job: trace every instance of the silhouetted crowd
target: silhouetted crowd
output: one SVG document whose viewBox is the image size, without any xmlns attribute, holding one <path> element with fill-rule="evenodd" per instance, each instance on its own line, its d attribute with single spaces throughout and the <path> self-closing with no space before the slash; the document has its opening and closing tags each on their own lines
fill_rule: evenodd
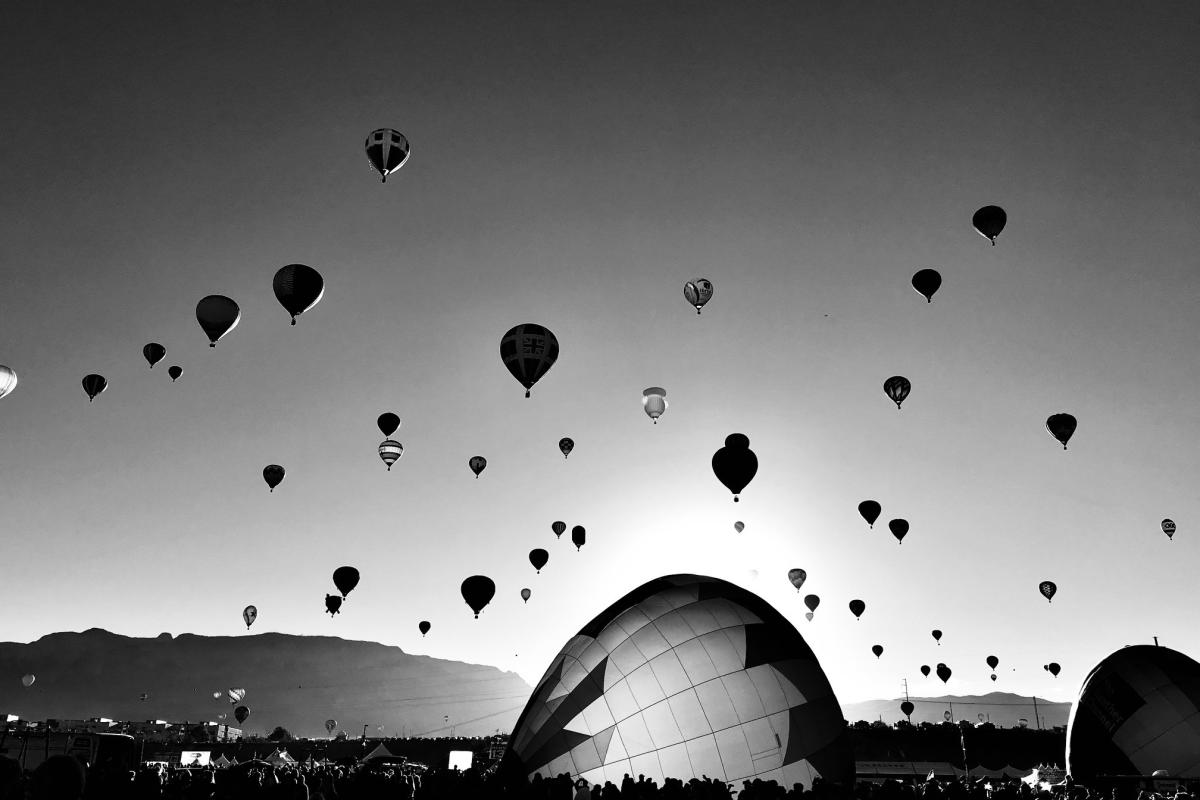
<svg viewBox="0 0 1200 800">
<path fill-rule="evenodd" d="M 993 779 L 905 782 L 860 783 L 851 791 L 816 778 L 811 788 L 798 784 L 786 788 L 773 781 L 756 780 L 731 783 L 705 777 L 683 780 L 668 778 L 662 782 L 625 775 L 619 786 L 610 782 L 590 784 L 585 780 L 564 775 L 516 783 L 474 770 L 422 770 L 401 764 L 341 766 L 311 765 L 272 766 L 262 762 L 248 762 L 228 769 L 167 767 L 146 764 L 133 771 L 119 769 L 87 769 L 73 757 L 59 755 L 49 759 L 32 772 L 22 774 L 15 760 L 0 758 L 0 800 L 312 800 L 729 800 L 735 796 L 739 800 L 1200 800 L 1200 794 L 1182 791 L 1166 796 L 1122 787 L 1099 793 L 1073 784 L 1039 791 L 1021 781 Z"/>
</svg>

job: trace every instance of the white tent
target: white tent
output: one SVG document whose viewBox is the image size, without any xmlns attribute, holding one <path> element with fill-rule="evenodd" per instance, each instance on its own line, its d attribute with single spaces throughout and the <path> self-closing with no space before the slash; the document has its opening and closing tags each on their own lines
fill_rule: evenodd
<svg viewBox="0 0 1200 800">
<path fill-rule="evenodd" d="M 400 758 L 388 750 L 385 745 L 381 742 L 371 752 L 364 756 L 361 760 L 365 762 L 375 759 L 382 758 Z"/>
<path fill-rule="evenodd" d="M 266 757 L 265 761 L 274 766 L 279 766 L 292 765 L 297 763 L 295 759 L 285 752 L 287 751 L 276 748 L 271 754 Z"/>
</svg>

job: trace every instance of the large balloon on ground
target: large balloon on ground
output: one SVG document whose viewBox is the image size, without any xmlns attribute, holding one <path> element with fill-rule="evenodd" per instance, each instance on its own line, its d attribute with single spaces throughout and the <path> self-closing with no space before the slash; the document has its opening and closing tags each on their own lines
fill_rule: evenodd
<svg viewBox="0 0 1200 800">
<path fill-rule="evenodd" d="M 386 178 L 402 167 L 410 156 L 410 143 L 404 135 L 391 128 L 381 128 L 371 132 L 366 139 L 364 146 L 365 151 L 372 168 L 381 175 L 381 182 L 386 182 Z"/>
<path fill-rule="evenodd" d="M 333 582 L 344 599 L 358 584 L 360 579 L 360 573 L 356 568 L 349 566 L 342 566 L 334 570 L 333 577 Z"/>
<path fill-rule="evenodd" d="M 297 317 L 317 304 L 323 296 L 324 288 L 324 280 L 317 270 L 302 264 L 289 264 L 279 269 L 274 276 L 272 285 L 275 296 L 291 317 L 291 324 L 295 326 Z"/>
<path fill-rule="evenodd" d="M 196 317 L 198 322 L 210 341 L 210 347 L 215 347 L 216 342 L 235 328 L 240 321 L 240 309 L 237 303 L 228 297 L 221 295 L 209 295 L 200 300 L 196 308 Z"/>
<path fill-rule="evenodd" d="M 564 773 L 596 783 L 641 774 L 660 783 L 668 776 L 686 781 L 703 776 L 729 782 L 775 777 L 782 785 L 812 784 L 816 777 L 850 787 L 854 777 L 853 751 L 840 706 L 817 659 L 796 629 L 776 610 L 753 593 L 725 581 L 694 575 L 673 575 L 650 581 L 616 601 L 571 637 L 550 664 L 513 729 L 503 768 L 521 780 L 540 773 L 545 779 Z"/>
<path fill-rule="evenodd" d="M 500 355 L 505 366 L 513 376 L 526 390 L 525 396 L 529 398 L 531 389 L 554 364 L 559 354 L 559 344 L 554 334 L 542 325 L 531 323 L 525 323 L 513 327 L 503 336 L 500 345 Z"/>
<path fill-rule="evenodd" d="M 479 614 L 488 604 L 494 596 L 496 589 L 495 583 L 489 577 L 479 575 L 469 577 L 463 581 L 460 588 L 463 598 L 474 613 L 475 618 L 478 618 Z"/>
<path fill-rule="evenodd" d="M 758 468 L 757 455 L 749 448 L 750 443 L 748 437 L 740 433 L 733 433 L 726 437 L 724 446 L 716 451 L 712 458 L 712 468 L 716 476 L 733 494 L 736 503 L 740 493 L 755 476 Z"/>
</svg>

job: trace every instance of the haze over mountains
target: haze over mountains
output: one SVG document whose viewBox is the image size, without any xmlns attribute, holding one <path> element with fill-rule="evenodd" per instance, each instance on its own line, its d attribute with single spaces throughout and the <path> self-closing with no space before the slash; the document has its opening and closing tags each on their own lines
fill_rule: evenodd
<svg viewBox="0 0 1200 800">
<path fill-rule="evenodd" d="M 396 647 L 372 642 L 270 633 L 232 637 L 163 634 L 156 638 L 130 638 L 98 629 L 50 634 L 28 644 L 0 642 L 0 711 L 33 720 L 103 717 L 120 720 L 216 721 L 219 714 L 229 714 L 228 722 L 236 726 L 224 690 L 233 686 L 247 689 L 243 703 L 252 712 L 242 729 L 264 735 L 280 724 L 296 736 L 325 736 L 324 721 L 332 718 L 353 737 L 367 726 L 369 735 L 412 735 L 446 735 L 453 725 L 455 735 L 480 735 L 510 730 L 532 689 L 517 674 L 490 667 L 409 654 Z M 37 676 L 34 685 L 26 690 L 19 679 L 28 672 Z"/>
<path fill-rule="evenodd" d="M 915 705 L 911 720 L 915 725 L 924 722 L 942 723 L 945 711 L 952 711 L 954 721 L 968 720 L 973 723 L 979 721 L 979 715 L 999 727 L 1017 727 L 1021 719 L 1026 719 L 1030 729 L 1040 727 L 1047 729 L 1067 724 L 1072 702 L 1054 702 L 1040 698 L 1035 698 L 1004 692 L 992 692 L 985 695 L 921 697 L 913 696 L 908 699 Z M 890 725 L 904 718 L 900 709 L 902 698 L 874 700 L 842 705 L 845 718 L 851 722 L 860 720 L 873 721 L 881 719 Z"/>
</svg>

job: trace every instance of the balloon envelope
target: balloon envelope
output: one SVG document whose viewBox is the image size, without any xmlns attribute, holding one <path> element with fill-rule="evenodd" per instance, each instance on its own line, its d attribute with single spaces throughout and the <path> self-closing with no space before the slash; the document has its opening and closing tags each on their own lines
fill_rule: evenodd
<svg viewBox="0 0 1200 800">
<path fill-rule="evenodd" d="M 273 279 L 273 290 L 277 299 L 290 315 L 292 325 L 296 324 L 295 318 L 316 305 L 324 295 L 324 280 L 317 270 L 302 264 L 289 264 L 279 269 Z"/>
<path fill-rule="evenodd" d="M 364 146 L 365 151 L 372 168 L 381 175 L 381 182 L 386 182 L 387 176 L 394 173 L 406 163 L 410 154 L 410 143 L 404 135 L 391 128 L 381 128 L 371 132 L 366 139 Z"/>
<path fill-rule="evenodd" d="M 736 532 L 741 533 L 744 529 L 744 523 L 741 521 L 736 521 L 733 526 Z"/>
<path fill-rule="evenodd" d="M 578 551 L 586 542 L 586 531 L 584 527 L 577 525 L 572 528 L 571 537 L 572 543 L 576 545 Z"/>
<path fill-rule="evenodd" d="M 1057 677 L 1061 670 L 1061 668 L 1059 664 L 1055 662 L 1051 662 L 1048 666 L 1048 669 L 1052 676 Z"/>
<path fill-rule="evenodd" d="M 175 364 L 168 369 L 168 373 L 172 381 L 175 382 L 183 373 L 183 369 Z"/>
<path fill-rule="evenodd" d="M 788 578 L 791 584 L 799 591 L 806 579 L 806 574 L 805 570 L 798 568 L 794 568 L 788 571 Z"/>
<path fill-rule="evenodd" d="M 668 407 L 668 403 L 665 397 L 666 391 L 660 387 L 649 387 L 643 391 L 643 405 L 645 413 L 650 417 L 655 424 Z"/>
<path fill-rule="evenodd" d="M 861 516 L 868 522 L 869 526 L 873 528 L 873 524 L 878 518 L 881 512 L 881 506 L 877 501 L 871 500 L 865 500 L 858 505 L 858 510 Z"/>
<path fill-rule="evenodd" d="M 17 387 L 18 379 L 16 372 L 9 367 L 0 364 L 0 399 L 11 393 Z"/>
<path fill-rule="evenodd" d="M 932 297 L 940 287 L 942 282 L 942 278 L 939 272 L 933 269 L 926 268 L 920 270 L 913 275 L 912 280 L 912 285 L 915 290 L 930 302 Z"/>
<path fill-rule="evenodd" d="M 805 606 L 809 609 L 810 612 L 815 612 L 820 604 L 820 597 L 814 594 L 805 596 L 804 601 Z"/>
<path fill-rule="evenodd" d="M 991 669 L 995 670 L 998 666 L 999 661 L 997 657 L 993 655 L 989 655 L 986 660 L 986 662 Z"/>
<path fill-rule="evenodd" d="M 539 548 L 530 551 L 529 556 L 529 561 L 539 573 L 541 568 L 545 566 L 548 561 L 549 555 L 546 550 Z"/>
<path fill-rule="evenodd" d="M 234 714 L 239 724 L 244 722 L 249 717 L 249 710 L 245 705 L 236 707 Z"/>
<path fill-rule="evenodd" d="M 263 470 L 263 477 L 272 493 L 273 489 L 281 483 L 285 475 L 285 470 L 282 466 L 275 464 L 267 465 Z"/>
<path fill-rule="evenodd" d="M 1075 417 L 1067 413 L 1057 413 L 1049 417 L 1046 422 L 1046 427 L 1049 433 L 1063 445 L 1063 449 L 1067 450 L 1067 443 L 1075 431 L 1077 426 L 1077 421 Z"/>
<path fill-rule="evenodd" d="M 931 633 L 936 642 L 940 645 L 940 640 L 942 637 L 942 630 L 934 629 Z"/>
<path fill-rule="evenodd" d="M 513 376 L 526 390 L 526 397 L 530 397 L 530 390 L 555 363 L 559 354 L 559 344 L 553 333 L 543 326 L 532 323 L 525 323 L 513 327 L 503 336 L 500 345 L 500 355 L 505 366 Z"/>
<path fill-rule="evenodd" d="M 865 603 L 857 598 L 849 602 L 849 608 L 856 618 L 860 618 L 862 613 L 865 611 Z"/>
<path fill-rule="evenodd" d="M 387 466 L 389 472 L 393 464 L 403 455 L 403 445 L 397 441 L 391 439 L 387 439 L 378 446 L 378 452 L 379 456 Z"/>
<path fill-rule="evenodd" d="M 344 599 L 340 596 L 327 594 L 325 600 L 326 610 L 331 616 L 340 613 L 340 608 Z"/>
<path fill-rule="evenodd" d="M 531 596 L 531 590 L 527 588 L 523 588 L 520 593 L 521 596 L 524 602 L 528 602 Z"/>
<path fill-rule="evenodd" d="M 906 717 L 910 717 L 914 709 L 914 706 L 912 702 L 906 700 L 901 703 L 900 707 L 902 712 Z"/>
<path fill-rule="evenodd" d="M 325 723 L 325 727 L 328 733 L 332 734 L 333 730 L 338 726 L 336 720 L 328 719 Z"/>
<path fill-rule="evenodd" d="M 21 680 L 22 684 L 26 689 L 32 686 L 36 680 L 36 676 L 33 674 L 25 674 Z"/>
<path fill-rule="evenodd" d="M 945 684 L 953 674 L 949 667 L 944 664 L 937 664 L 937 675 Z"/>
<path fill-rule="evenodd" d="M 565 522 L 561 521 L 556 521 L 552 523 L 552 530 L 556 536 L 556 538 L 560 538 L 562 534 L 566 531 L 566 526 Z"/>
<path fill-rule="evenodd" d="M 196 316 L 198 322 L 210 341 L 210 347 L 215 347 L 216 342 L 235 328 L 240 321 L 240 309 L 237 303 L 228 297 L 221 295 L 209 295 L 200 300 L 196 308 Z"/>
<path fill-rule="evenodd" d="M 932 669 L 927 665 L 923 665 L 919 668 L 924 677 L 928 677 Z"/>
<path fill-rule="evenodd" d="M 1039 584 L 1039 592 L 1050 602 L 1057 591 L 1057 587 L 1055 583 L 1051 581 L 1044 581 Z"/>
<path fill-rule="evenodd" d="M 889 529 L 898 542 L 902 544 L 903 539 L 909 530 L 909 523 L 904 519 L 894 519 L 888 522 Z"/>
<path fill-rule="evenodd" d="M 391 412 L 385 412 L 378 417 L 377 422 L 377 426 L 386 438 L 390 438 L 395 431 L 401 426 L 401 420 L 397 415 Z"/>
<path fill-rule="evenodd" d="M 243 700 L 246 694 L 246 690 L 243 688 L 228 688 L 226 694 L 232 705 L 235 704 Z"/>
<path fill-rule="evenodd" d="M 487 459 L 479 455 L 469 458 L 468 465 L 470 469 L 475 475 L 477 479 L 482 471 L 487 467 Z"/>
<path fill-rule="evenodd" d="M 145 345 L 142 352 L 144 356 L 151 368 L 163 358 L 166 354 L 166 348 L 162 345 L 156 342 L 152 342 Z"/>
<path fill-rule="evenodd" d="M 701 308 L 712 298 L 714 291 L 714 287 L 711 281 L 704 279 L 696 279 L 685 283 L 684 290 L 685 297 L 690 304 L 696 308 L 697 314 L 701 314 Z"/>
<path fill-rule="evenodd" d="M 972 225 L 981 235 L 990 240 L 994 247 L 996 238 L 1002 231 L 1006 225 L 1007 215 L 1003 208 L 993 205 L 988 205 L 977 210 L 972 217 Z"/>
<path fill-rule="evenodd" d="M 418 626 L 420 632 L 422 636 L 426 635 L 431 628 L 431 623 L 427 621 L 421 621 Z"/>
<path fill-rule="evenodd" d="M 1170 519 L 1164 519 L 1161 523 L 1162 531 L 1167 535 L 1169 539 L 1173 539 L 1173 536 L 1176 530 L 1176 523 Z"/>
<path fill-rule="evenodd" d="M 568 437 L 561 438 L 558 444 L 560 451 L 564 456 L 564 458 L 568 457 L 575 445 L 574 440 Z"/>
<path fill-rule="evenodd" d="M 712 458 L 712 468 L 716 476 L 733 494 L 736 503 L 740 493 L 755 476 L 758 468 L 757 455 L 750 449 L 748 437 L 740 433 L 733 433 L 726 437 L 724 446 L 716 451 Z"/>
<path fill-rule="evenodd" d="M 107 388 L 107 380 L 102 376 L 98 374 L 89 374 L 82 379 L 82 386 L 85 392 L 88 396 L 90 402 Z"/>
<path fill-rule="evenodd" d="M 474 613 L 475 618 L 478 618 L 479 614 L 494 596 L 496 589 L 495 584 L 490 578 L 480 575 L 473 575 L 463 581 L 460 588 L 462 596 Z"/>
<path fill-rule="evenodd" d="M 884 648 L 880 645 L 877 644 L 872 646 L 872 651 L 877 658 L 881 657 L 884 650 Z"/>
<path fill-rule="evenodd" d="M 243 618 L 248 630 L 256 619 L 258 614 L 257 609 L 254 605 L 248 605 L 243 612 Z"/>
<path fill-rule="evenodd" d="M 333 582 L 344 599 L 358 584 L 360 579 L 360 573 L 356 568 L 349 566 L 342 566 L 334 570 L 333 577 Z"/>
<path fill-rule="evenodd" d="M 811 612 L 806 612 L 805 616 L 807 620 L 811 622 L 812 621 L 814 617 L 814 613 L 810 611 Z"/>
<path fill-rule="evenodd" d="M 895 402 L 899 411 L 903 402 L 907 397 L 911 390 L 911 383 L 904 376 L 892 376 L 884 382 L 883 387 L 886 394 L 890 398 Z"/>
</svg>

